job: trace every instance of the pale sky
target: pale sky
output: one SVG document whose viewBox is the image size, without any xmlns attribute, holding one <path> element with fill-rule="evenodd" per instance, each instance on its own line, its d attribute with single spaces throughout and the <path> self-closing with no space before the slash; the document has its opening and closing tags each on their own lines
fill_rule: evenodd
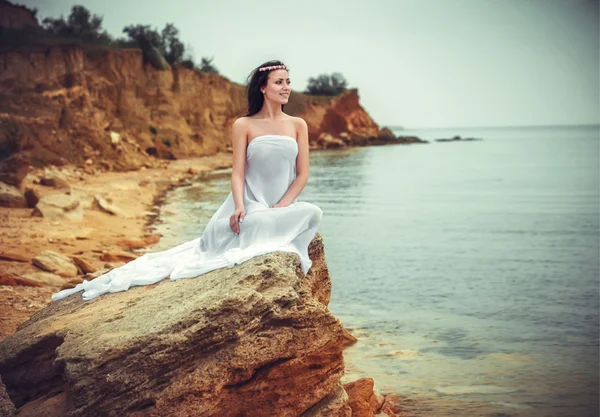
<svg viewBox="0 0 600 417">
<path fill-rule="evenodd" d="M 197 62 L 203 56 L 215 58 L 213 62 L 223 76 L 242 85 L 253 68 L 270 59 L 279 59 L 289 66 L 293 90 L 304 91 L 308 77 L 341 72 L 351 88 L 358 88 L 362 105 L 380 126 L 402 125 L 406 128 L 537 125 L 600 123 L 600 88 L 599 13 L 598 0 L 332 0 L 168 0 L 17 0 L 21 4 L 39 8 L 38 18 L 68 16 L 72 5 L 81 4 L 95 14 L 103 16 L 103 27 L 113 35 L 121 36 L 123 27 L 130 24 L 149 24 L 161 30 L 168 21 L 174 23 L 184 44 L 191 46 Z"/>
</svg>

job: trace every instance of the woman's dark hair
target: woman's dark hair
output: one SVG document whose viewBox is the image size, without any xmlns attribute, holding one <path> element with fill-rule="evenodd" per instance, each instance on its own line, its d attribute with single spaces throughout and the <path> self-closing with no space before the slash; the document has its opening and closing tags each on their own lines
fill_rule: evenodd
<svg viewBox="0 0 600 417">
<path fill-rule="evenodd" d="M 259 68 L 267 66 L 284 65 L 281 61 L 274 60 L 266 62 L 254 69 L 248 77 L 247 82 L 246 93 L 248 104 L 248 112 L 245 117 L 251 116 L 259 112 L 263 105 L 264 101 L 264 96 L 261 91 L 261 88 L 267 84 L 268 74 L 273 70 L 262 71 L 258 71 Z M 282 110 L 283 112 L 284 105 L 282 105 Z M 289 71 L 289 67 L 285 69 Z"/>
</svg>

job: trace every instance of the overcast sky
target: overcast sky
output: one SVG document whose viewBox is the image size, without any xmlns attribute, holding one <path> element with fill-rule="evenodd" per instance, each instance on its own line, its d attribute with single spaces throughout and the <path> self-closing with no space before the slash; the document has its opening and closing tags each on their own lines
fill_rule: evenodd
<svg viewBox="0 0 600 417">
<path fill-rule="evenodd" d="M 289 66 L 293 90 L 303 91 L 309 77 L 325 73 L 341 72 L 351 86 L 358 88 L 362 105 L 380 126 L 401 125 L 407 128 L 574 124 L 600 122 L 599 15 L 598 0 L 283 0 L 276 1 L 266 0 L 143 0 L 18 0 L 17 3 L 39 8 L 39 18 L 67 16 L 73 4 L 80 4 L 103 17 L 103 26 L 113 35 L 121 36 L 123 26 L 131 24 L 149 24 L 162 29 L 167 22 L 173 22 L 180 31 L 182 41 L 192 47 L 197 62 L 203 56 L 214 57 L 214 63 L 221 73 L 234 82 L 243 83 L 253 68 L 270 59 L 279 59 Z"/>
</svg>

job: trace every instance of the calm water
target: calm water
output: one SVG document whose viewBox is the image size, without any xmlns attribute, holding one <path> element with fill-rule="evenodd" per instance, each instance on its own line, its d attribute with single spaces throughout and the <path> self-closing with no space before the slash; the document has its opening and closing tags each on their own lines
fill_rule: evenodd
<svg viewBox="0 0 600 417">
<path fill-rule="evenodd" d="M 431 130 L 395 132 L 430 139 L 459 135 L 485 139 L 477 142 L 400 145 L 311 153 L 311 179 L 299 199 L 319 205 L 325 213 L 321 229 L 333 284 L 330 309 L 361 341 L 345 351 L 347 373 L 344 383 L 364 376 L 373 377 L 380 393 L 395 392 L 406 396 L 405 409 L 418 416 L 598 416 L 599 374 L 599 310 L 600 256 L 599 127 L 570 127 Z M 164 235 L 160 250 L 200 235 L 209 218 L 230 190 L 228 171 L 209 182 L 173 191 L 161 212 L 163 221 L 156 229 Z"/>
</svg>

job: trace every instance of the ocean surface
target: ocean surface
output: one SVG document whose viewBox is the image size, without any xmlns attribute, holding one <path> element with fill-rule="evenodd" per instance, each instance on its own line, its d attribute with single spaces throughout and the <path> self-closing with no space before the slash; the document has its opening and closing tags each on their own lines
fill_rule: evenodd
<svg viewBox="0 0 600 417">
<path fill-rule="evenodd" d="M 333 285 L 330 309 L 360 341 L 345 351 L 347 382 L 363 377 L 374 377 L 378 393 L 400 393 L 403 407 L 409 416 L 567 416 L 580 417 L 599 416 L 600 180 L 600 126 L 559 126 L 470 129 L 395 130 L 398 135 L 415 135 L 432 142 L 428 144 L 400 145 L 311 152 L 310 180 L 299 200 L 311 202 L 323 208 L 322 234 Z M 203 183 L 173 190 L 168 195 L 155 230 L 164 236 L 157 251 L 197 237 L 230 190 L 230 172 L 222 171 Z M 471 142 L 435 142 L 436 138 L 457 136 L 482 138 Z"/>
</svg>

